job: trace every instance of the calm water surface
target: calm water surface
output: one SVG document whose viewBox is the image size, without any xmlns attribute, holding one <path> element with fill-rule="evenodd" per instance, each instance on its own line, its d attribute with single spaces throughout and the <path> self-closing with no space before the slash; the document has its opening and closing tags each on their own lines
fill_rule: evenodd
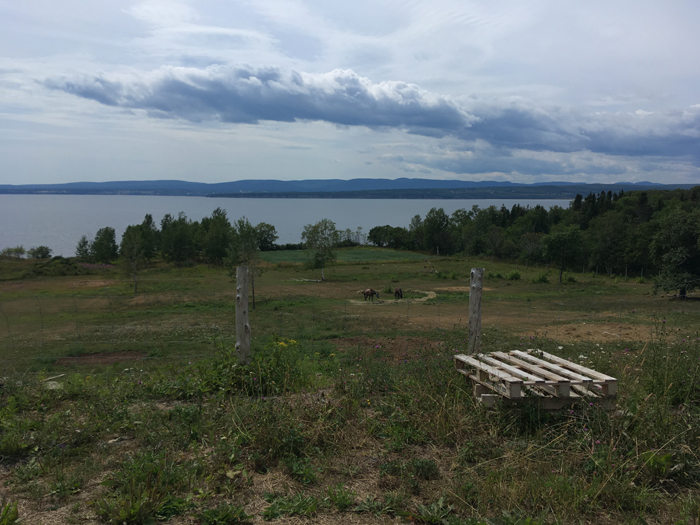
<svg viewBox="0 0 700 525">
<path fill-rule="evenodd" d="M 27 249 L 41 245 L 49 246 L 55 255 L 73 256 L 78 241 L 83 234 L 92 238 L 99 228 L 110 226 L 116 230 L 118 243 L 127 225 L 141 223 L 148 212 L 158 224 L 166 213 L 176 216 L 182 210 L 188 218 L 199 221 L 219 206 L 226 211 L 231 222 L 245 215 L 253 225 L 263 222 L 273 224 L 277 230 L 280 243 L 298 243 L 304 226 L 326 218 L 333 220 L 339 230 L 362 228 L 365 235 L 373 226 L 384 225 L 407 227 L 412 217 L 418 213 L 423 218 L 432 207 L 443 208 L 448 215 L 461 208 L 471 209 L 474 204 L 482 208 L 493 205 L 511 207 L 515 204 L 534 206 L 540 204 L 548 208 L 555 206 L 567 207 L 570 200 L 485 200 L 311 199 L 242 199 L 190 197 L 99 195 L 0 195 L 0 249 L 22 245 Z"/>
</svg>

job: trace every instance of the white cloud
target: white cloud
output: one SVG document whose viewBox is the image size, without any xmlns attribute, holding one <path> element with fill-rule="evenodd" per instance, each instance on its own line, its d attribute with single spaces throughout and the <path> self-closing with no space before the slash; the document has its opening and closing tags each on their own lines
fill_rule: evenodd
<svg viewBox="0 0 700 525">
<path fill-rule="evenodd" d="M 117 134 L 147 129 L 162 142 L 152 150 L 168 150 L 168 141 L 187 136 L 189 153 L 205 152 L 216 165 L 248 165 L 248 178 L 283 170 L 292 161 L 317 167 L 330 177 L 352 176 L 370 169 L 370 176 L 391 176 L 405 169 L 430 170 L 433 176 L 479 177 L 479 169 L 515 177 L 569 176 L 577 170 L 593 179 L 624 169 L 622 176 L 690 180 L 697 176 L 700 133 L 696 87 L 700 82 L 700 64 L 693 54 L 700 44 L 695 22 L 700 16 L 700 4 L 594 0 L 576 5 L 540 0 L 521 5 L 509 1 L 443 0 L 360 0 L 350 3 L 244 0 L 221 3 L 198 1 L 95 2 L 38 0 L 0 4 L 0 135 L 21 137 L 43 155 L 43 169 L 33 169 L 0 154 L 0 171 L 5 177 L 90 178 L 98 169 L 82 175 L 78 161 L 51 170 L 51 159 L 85 156 L 85 142 L 112 141 L 93 145 L 96 166 L 137 163 L 154 178 L 169 175 L 157 154 L 115 155 L 113 144 L 123 143 Z M 242 126 L 262 143 L 276 144 L 295 129 L 322 130 L 333 138 L 317 148 L 317 133 L 304 134 L 288 148 L 276 148 L 274 158 L 260 162 L 255 148 L 210 150 L 205 142 L 214 133 L 230 140 Z M 596 158 L 587 163 L 579 157 L 588 152 Z M 67 136 L 45 130 L 71 129 Z M 221 168 L 217 178 L 232 172 Z"/>
</svg>

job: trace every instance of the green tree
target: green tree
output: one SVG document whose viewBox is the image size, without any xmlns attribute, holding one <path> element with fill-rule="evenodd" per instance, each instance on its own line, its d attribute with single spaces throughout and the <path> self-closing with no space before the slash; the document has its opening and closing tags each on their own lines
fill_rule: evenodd
<svg viewBox="0 0 700 525">
<path fill-rule="evenodd" d="M 678 208 L 670 213 L 660 220 L 659 229 L 651 243 L 651 251 L 657 264 L 661 270 L 660 274 L 655 280 L 655 290 L 661 289 L 667 292 L 675 289 L 679 290 L 679 295 L 684 298 L 690 292 L 700 286 L 700 210 L 695 210 L 691 212 Z"/>
<path fill-rule="evenodd" d="M 451 242 L 449 217 L 442 208 L 431 208 L 423 221 L 424 237 L 426 246 L 431 250 L 435 250 L 436 254 L 440 255 L 441 249 L 444 255 L 451 252 Z"/>
<path fill-rule="evenodd" d="M 32 248 L 27 251 L 28 256 L 33 259 L 47 259 L 51 257 L 52 250 L 48 247 L 43 245 Z"/>
<path fill-rule="evenodd" d="M 334 222 L 328 219 L 324 219 L 313 225 L 306 225 L 302 233 L 302 242 L 304 243 L 309 266 L 313 269 L 321 268 L 321 279 L 325 281 L 324 269 L 326 265 L 336 260 L 337 256 L 335 248 L 338 242 L 338 233 Z"/>
<path fill-rule="evenodd" d="M 255 227 L 257 238 L 258 248 L 262 251 L 269 251 L 274 249 L 275 243 L 279 237 L 278 237 L 275 226 L 262 222 Z"/>
<path fill-rule="evenodd" d="M 14 247 L 8 247 L 4 249 L 0 252 L 0 256 L 8 257 L 13 258 L 23 258 L 26 252 L 23 246 L 18 246 Z"/>
<path fill-rule="evenodd" d="M 372 243 L 379 247 L 383 247 L 384 245 L 388 243 L 390 234 L 393 228 L 388 225 L 383 226 L 377 226 L 370 229 L 368 236 L 368 240 Z"/>
<path fill-rule="evenodd" d="M 554 262 L 557 266 L 559 270 L 559 283 L 561 283 L 564 270 L 569 267 L 577 263 L 580 259 L 582 251 L 582 234 L 579 226 L 570 226 L 566 227 L 561 227 L 552 231 L 543 239 L 544 257 L 548 260 Z"/>
<path fill-rule="evenodd" d="M 144 220 L 141 225 L 141 234 L 144 245 L 144 258 L 148 261 L 154 259 L 158 253 L 160 240 L 160 232 L 155 223 L 151 214 L 146 214 Z"/>
<path fill-rule="evenodd" d="M 170 214 L 166 214 L 161 221 L 161 251 L 165 260 L 169 262 L 173 262 L 182 267 L 183 262 L 196 255 L 196 248 L 194 240 L 194 235 L 195 225 L 187 217 L 184 212 L 180 212 L 175 220 Z"/>
<path fill-rule="evenodd" d="M 614 267 L 623 265 L 628 237 L 628 224 L 625 216 L 618 211 L 609 211 L 594 218 L 590 223 L 586 235 L 591 254 L 591 264 L 604 266 L 608 275 L 612 275 Z"/>
<path fill-rule="evenodd" d="M 116 241 L 116 234 L 114 228 L 109 227 L 105 227 L 98 230 L 94 239 L 90 246 L 90 253 L 91 259 L 98 263 L 107 264 L 118 257 L 118 247 Z"/>
<path fill-rule="evenodd" d="M 416 214 L 411 220 L 409 224 L 409 236 L 411 241 L 413 245 L 411 248 L 418 249 L 423 249 L 424 245 L 425 235 L 423 224 L 423 221 L 420 215 Z"/>
<path fill-rule="evenodd" d="M 138 277 L 146 262 L 146 242 L 144 238 L 144 230 L 140 224 L 136 226 L 128 226 L 123 235 L 120 246 L 120 254 L 123 261 L 124 261 L 126 274 L 133 279 L 134 287 L 134 293 L 138 293 Z"/>
<path fill-rule="evenodd" d="M 227 217 L 227 212 L 220 207 L 213 211 L 212 216 L 203 218 L 199 227 L 202 234 L 202 248 L 204 257 L 210 264 L 222 264 L 227 254 L 231 232 L 231 225 Z"/>
<path fill-rule="evenodd" d="M 542 240 L 544 235 L 540 233 L 529 232 L 522 235 L 520 238 L 521 259 L 525 259 L 527 267 L 532 262 L 534 263 L 539 261 L 542 256 Z"/>
<path fill-rule="evenodd" d="M 91 243 L 85 234 L 80 239 L 76 247 L 76 255 L 81 261 L 85 262 L 89 262 L 91 259 Z"/>
</svg>

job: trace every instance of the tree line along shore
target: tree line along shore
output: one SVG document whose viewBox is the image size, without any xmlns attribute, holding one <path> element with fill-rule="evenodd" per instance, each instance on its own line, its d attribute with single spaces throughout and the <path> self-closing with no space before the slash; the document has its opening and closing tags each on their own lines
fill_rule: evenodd
<svg viewBox="0 0 700 525">
<path fill-rule="evenodd" d="M 308 267 L 322 270 L 337 259 L 336 249 L 364 244 L 445 256 L 460 254 L 468 256 L 488 256 L 530 265 L 551 264 L 558 268 L 560 282 L 565 270 L 588 270 L 620 275 L 653 278 L 657 288 L 666 291 L 677 290 L 682 297 L 695 289 L 700 281 L 700 186 L 689 189 L 589 193 L 586 197 L 578 193 L 567 207 L 524 206 L 459 209 L 449 215 L 441 208 L 433 208 L 423 217 L 415 214 L 408 227 L 385 225 L 372 227 L 366 235 L 360 230 L 341 230 L 329 219 L 306 225 L 297 244 L 277 244 L 278 235 L 274 226 L 263 222 L 253 226 L 246 217 L 231 222 L 221 207 L 200 221 L 192 221 L 181 211 L 177 216 L 165 215 L 158 226 L 149 213 L 141 224 L 128 226 L 118 243 L 114 227 L 100 228 L 92 240 L 83 235 L 76 245 L 76 258 L 85 263 L 108 264 L 120 259 L 134 279 L 142 267 L 156 257 L 179 266 L 189 261 L 225 266 L 230 269 L 241 264 L 258 268 L 260 251 L 285 250 L 305 250 Z M 51 251 L 46 245 L 28 249 L 18 246 L 1 250 L 0 257 L 50 258 Z"/>
</svg>

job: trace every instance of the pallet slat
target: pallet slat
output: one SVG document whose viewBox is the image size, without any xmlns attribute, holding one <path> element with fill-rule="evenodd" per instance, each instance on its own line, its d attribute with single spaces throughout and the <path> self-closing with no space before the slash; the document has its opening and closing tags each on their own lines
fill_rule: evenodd
<svg viewBox="0 0 700 525">
<path fill-rule="evenodd" d="M 501 352 L 495 352 L 492 354 L 507 360 L 512 363 L 517 365 L 543 377 L 546 377 L 556 382 L 569 382 L 569 379 L 559 375 L 553 372 L 535 365 L 535 364 L 526 362 L 508 354 Z"/>
<path fill-rule="evenodd" d="M 544 408 L 562 408 L 569 402 L 587 397 L 602 400 L 614 398 L 617 391 L 617 379 L 545 352 L 540 352 L 515 350 L 510 352 L 495 352 L 470 356 L 459 354 L 454 356 L 455 368 L 473 382 L 475 396 L 490 406 L 494 405 L 496 397 L 501 396 L 512 402 L 521 402 L 536 401 Z"/>
<path fill-rule="evenodd" d="M 541 367 L 550 369 L 565 377 L 585 383 L 589 383 L 593 381 L 593 379 L 579 374 L 575 372 L 566 369 L 556 364 L 539 359 L 523 351 L 515 350 L 510 353 L 520 357 L 524 360 L 534 363 Z"/>
</svg>

